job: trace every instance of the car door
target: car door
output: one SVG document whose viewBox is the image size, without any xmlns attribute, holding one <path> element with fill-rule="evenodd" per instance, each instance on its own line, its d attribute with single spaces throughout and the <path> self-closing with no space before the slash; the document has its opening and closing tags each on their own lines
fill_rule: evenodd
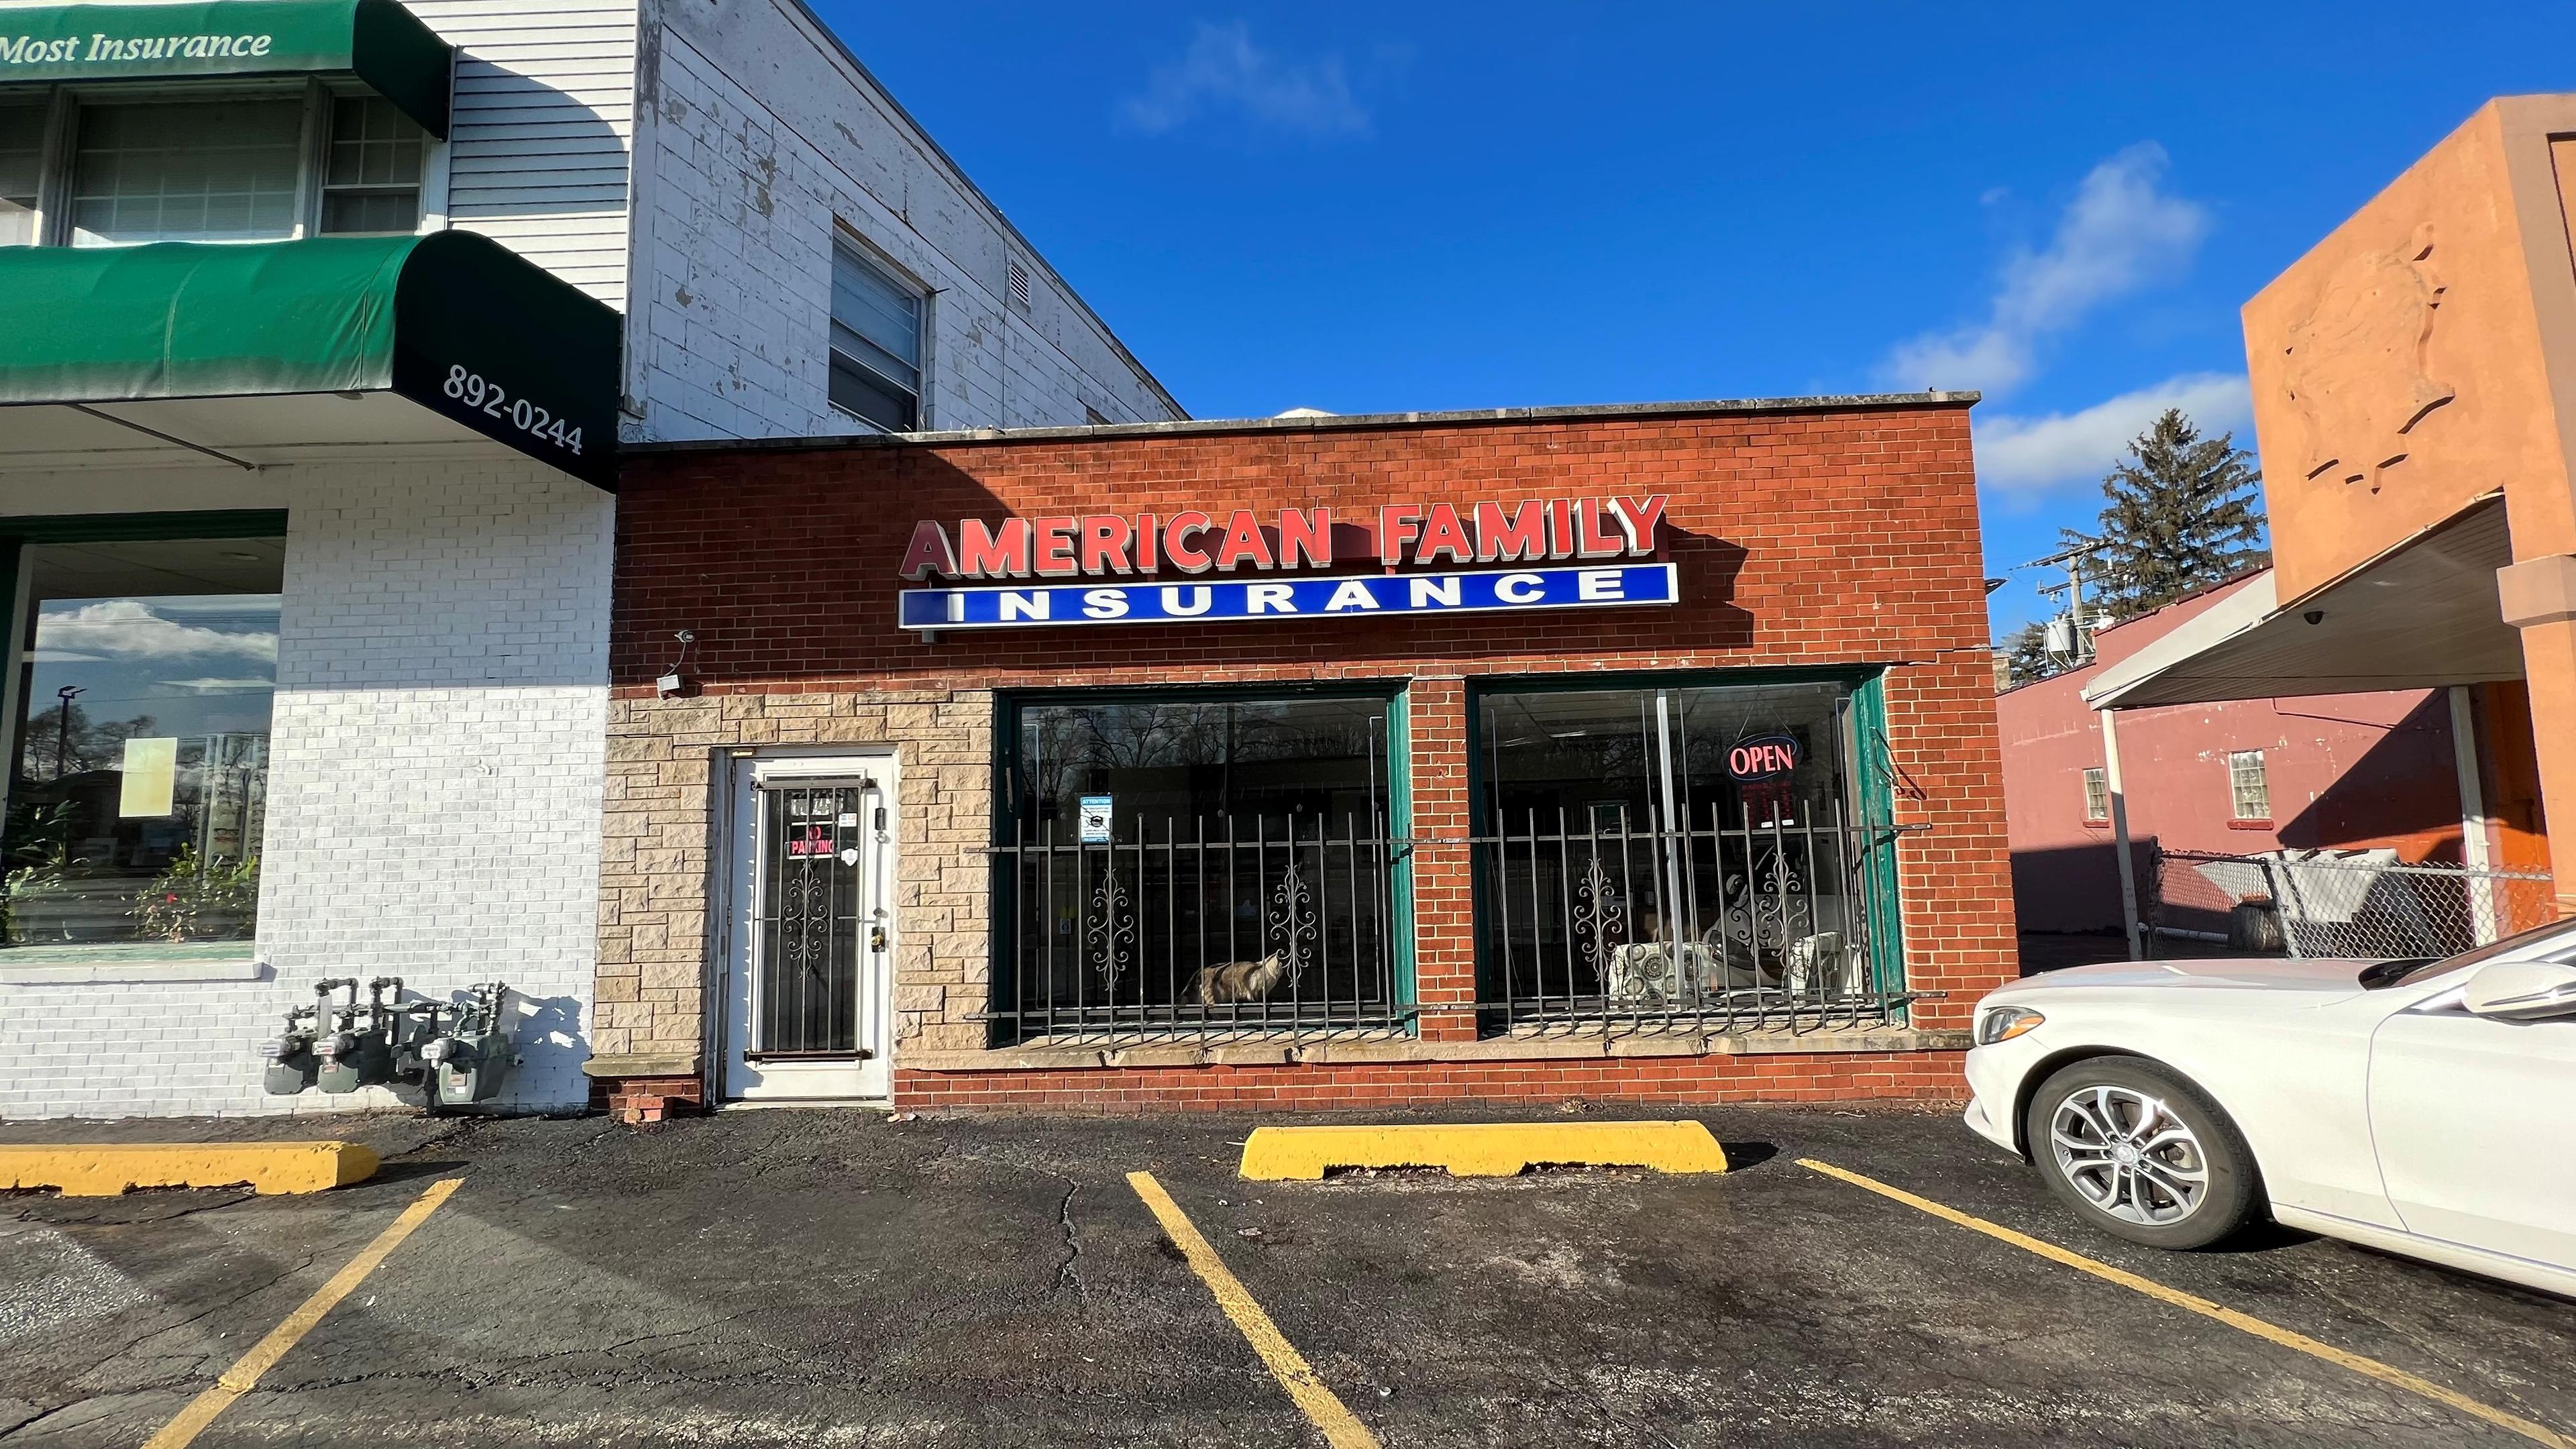
<svg viewBox="0 0 2576 1449">
<path fill-rule="evenodd" d="M 2576 1016 L 2517 1022 L 2471 1015 L 2452 988 L 2386 1018 L 2373 1036 L 2368 1095 L 2375 1147 L 2387 1192 L 2408 1232 L 2562 1267 L 2576 1267 L 2576 1114 L 2567 1108 L 2576 1087 Z"/>
</svg>

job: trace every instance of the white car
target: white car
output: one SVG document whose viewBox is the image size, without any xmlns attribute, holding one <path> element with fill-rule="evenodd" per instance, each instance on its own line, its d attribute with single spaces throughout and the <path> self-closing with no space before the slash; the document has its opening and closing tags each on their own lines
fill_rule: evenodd
<svg viewBox="0 0 2576 1449">
<path fill-rule="evenodd" d="M 2263 959 L 2139 962 L 2058 970 L 2002 987 L 1979 1002 L 1966 1070 L 1974 1094 L 1965 1121 L 1981 1136 L 2030 1160 L 2052 1188 L 2092 1224 L 2133 1241 L 2183 1250 L 2214 1244 L 2266 1211 L 2284 1225 L 2576 1296 L 2576 920 L 2566 920 L 2446 960 L 2414 961 Z"/>
</svg>

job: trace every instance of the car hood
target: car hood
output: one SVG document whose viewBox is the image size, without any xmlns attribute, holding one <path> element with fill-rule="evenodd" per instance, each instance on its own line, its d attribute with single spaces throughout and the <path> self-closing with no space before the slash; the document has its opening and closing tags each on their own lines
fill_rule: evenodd
<svg viewBox="0 0 2576 1449">
<path fill-rule="evenodd" d="M 2005 996 L 2077 987 L 2149 989 L 2170 988 L 2229 989 L 2348 994 L 2361 991 L 2360 973 L 2370 962 L 2353 958 L 2234 958 L 2112 963 L 2052 970 L 2000 988 L 1994 995 Z"/>
</svg>

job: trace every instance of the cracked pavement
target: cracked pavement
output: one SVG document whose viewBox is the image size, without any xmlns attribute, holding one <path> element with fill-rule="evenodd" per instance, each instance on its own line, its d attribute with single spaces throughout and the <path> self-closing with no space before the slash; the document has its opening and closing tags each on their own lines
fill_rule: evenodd
<svg viewBox="0 0 2576 1449">
<path fill-rule="evenodd" d="M 2034 1258 L 1795 1166 L 1815 1155 L 2412 1372 L 2565 1432 L 2576 1432 L 2576 1304 L 2322 1240 L 2274 1232 L 2220 1254 L 2167 1255 L 2091 1235 L 2059 1212 L 2026 1169 L 1969 1136 L 1946 1112 L 1720 1107 L 1693 1114 L 1712 1124 L 1740 1166 L 1722 1179 L 1562 1171 L 1491 1183 L 1398 1172 L 1305 1183 L 1245 1183 L 1232 1173 L 1246 1117 L 891 1119 L 860 1111 L 749 1111 L 634 1130 L 587 1120 L 364 1118 L 0 1126 L 0 1141 L 353 1136 L 387 1155 L 375 1181 L 313 1198 L 157 1191 L 106 1202 L 17 1193 L 0 1200 L 0 1445 L 20 1449 L 138 1444 L 341 1266 L 433 1180 L 463 1177 L 457 1195 L 196 1442 L 201 1446 L 336 1444 L 356 1438 L 485 1445 L 1301 1445 L 1319 1442 L 1122 1179 L 1151 1170 L 1352 1412 L 1391 1445 L 2520 1444 L 2527 1442 L 2424 1400 Z M 1391 1113 L 1412 1121 L 1516 1114 Z"/>
</svg>

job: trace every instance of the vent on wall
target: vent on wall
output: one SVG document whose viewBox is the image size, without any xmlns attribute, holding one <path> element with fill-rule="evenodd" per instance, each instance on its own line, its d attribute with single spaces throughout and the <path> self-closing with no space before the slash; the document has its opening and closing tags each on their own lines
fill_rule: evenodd
<svg viewBox="0 0 2576 1449">
<path fill-rule="evenodd" d="M 1018 260 L 1009 260 L 1007 264 L 1007 286 L 1010 303 L 1024 311 L 1029 310 L 1031 304 L 1028 275 L 1024 266 Z"/>
</svg>

